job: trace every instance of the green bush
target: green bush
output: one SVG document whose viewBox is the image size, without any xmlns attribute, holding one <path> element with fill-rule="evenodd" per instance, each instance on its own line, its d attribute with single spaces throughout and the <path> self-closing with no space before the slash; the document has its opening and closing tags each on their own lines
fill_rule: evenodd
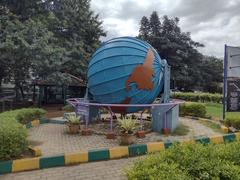
<svg viewBox="0 0 240 180">
<path fill-rule="evenodd" d="M 15 121 L 1 120 L 0 127 L 0 160 L 7 160 L 18 157 L 27 149 L 27 144 L 28 146 L 27 139 L 27 130 L 21 124 L 16 121 Z"/>
<path fill-rule="evenodd" d="M 128 179 L 190 179 L 188 180 L 195 179 L 209 180 L 216 179 L 240 179 L 240 155 L 239 150 L 240 146 L 240 142 L 235 142 L 228 144 L 212 145 L 205 146 L 200 144 L 186 145 L 182 145 L 176 144 L 172 147 L 166 151 L 162 151 L 159 153 L 147 156 L 146 158 L 138 160 L 134 165 L 134 166 L 126 170 L 126 172 Z"/>
<path fill-rule="evenodd" d="M 220 94 L 204 93 L 200 93 L 184 92 L 175 92 L 177 93 L 173 93 L 172 92 L 171 97 L 175 99 L 179 99 L 187 101 L 198 102 L 208 102 L 221 103 L 222 101 L 222 97 L 224 97 Z"/>
<path fill-rule="evenodd" d="M 224 121 L 225 125 L 235 127 L 233 128 L 240 129 L 240 116 L 238 115 L 231 114 L 227 114 L 226 119 Z"/>
<path fill-rule="evenodd" d="M 143 164 L 142 161 L 137 161 L 132 169 L 127 169 L 126 171 L 128 178 L 128 179 L 133 180 L 179 180 L 188 180 L 191 178 L 190 177 L 185 170 L 180 170 L 178 164 L 173 163 L 169 164 L 165 162 L 157 163 L 157 159 L 153 156 L 150 156 L 145 159 L 147 159 Z"/>
<path fill-rule="evenodd" d="M 24 108 L 20 110 L 17 115 L 16 118 L 20 123 L 25 124 L 29 123 L 30 122 L 35 119 L 38 119 L 44 116 L 46 112 L 45 110 L 38 108 Z"/>
<path fill-rule="evenodd" d="M 26 127 L 25 129 L 21 123 L 25 124 L 29 122 L 34 119 L 42 117 L 45 113 L 45 111 L 41 109 L 37 108 L 23 108 L 25 109 L 20 109 L 11 111 L 7 111 L 3 113 L 0 113 L 0 160 L 7 160 L 19 157 L 27 148 L 28 143 L 27 140 L 27 132 Z"/>
<path fill-rule="evenodd" d="M 206 106 L 204 104 L 200 103 L 189 102 L 187 103 L 181 104 L 180 107 L 180 116 L 189 116 L 200 117 L 204 117 L 202 118 L 206 117 Z"/>
<path fill-rule="evenodd" d="M 62 109 L 67 112 L 74 112 L 75 110 L 73 106 L 69 104 L 65 105 Z"/>
<path fill-rule="evenodd" d="M 25 124 L 35 119 L 38 119 L 44 116 L 46 112 L 45 110 L 38 108 L 23 108 L 21 109 L 13 110 L 0 113 L 0 121 L 1 123 L 1 119 L 8 119 L 8 121 L 13 121 L 18 120 L 20 123 Z"/>
</svg>

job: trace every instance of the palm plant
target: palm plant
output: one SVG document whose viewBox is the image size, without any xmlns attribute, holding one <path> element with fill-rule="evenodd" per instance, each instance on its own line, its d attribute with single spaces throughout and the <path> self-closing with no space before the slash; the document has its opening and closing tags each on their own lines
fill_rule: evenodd
<svg viewBox="0 0 240 180">
<path fill-rule="evenodd" d="M 127 119 L 128 118 L 121 118 L 123 119 L 118 119 L 118 125 L 120 129 L 120 132 L 123 134 L 132 134 L 136 128 L 136 120 L 135 120 L 131 118 Z"/>
</svg>

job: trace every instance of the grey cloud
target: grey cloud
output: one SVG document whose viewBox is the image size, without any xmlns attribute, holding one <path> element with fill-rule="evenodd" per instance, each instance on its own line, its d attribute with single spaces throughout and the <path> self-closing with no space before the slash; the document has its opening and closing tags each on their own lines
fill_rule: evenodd
<svg viewBox="0 0 240 180">
<path fill-rule="evenodd" d="M 140 23 L 139 22 L 142 16 L 149 16 L 151 12 L 156 10 L 160 16 L 167 15 L 171 17 L 180 17 L 180 26 L 183 31 L 191 32 L 192 37 L 194 40 L 205 44 L 205 48 L 198 49 L 202 52 L 208 55 L 215 55 L 219 57 L 223 57 L 223 47 L 225 43 L 231 45 L 240 45 L 240 37 L 239 33 L 240 29 L 240 0 L 143 0 L 139 1 L 135 0 L 113 0 L 109 1 L 103 0 L 92 0 L 92 8 L 96 13 L 100 13 L 100 17 L 104 20 L 110 18 L 123 21 L 131 19 L 133 22 L 132 26 L 138 33 L 138 27 L 135 25 Z M 105 23 L 104 27 L 107 32 L 108 30 L 107 38 L 103 39 L 109 39 L 121 35 L 117 26 L 113 23 Z"/>
</svg>

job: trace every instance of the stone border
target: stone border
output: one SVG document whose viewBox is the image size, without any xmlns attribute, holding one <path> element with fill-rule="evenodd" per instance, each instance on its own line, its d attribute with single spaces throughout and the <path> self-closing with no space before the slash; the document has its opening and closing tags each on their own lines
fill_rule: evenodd
<svg viewBox="0 0 240 180">
<path fill-rule="evenodd" d="M 17 160 L 7 161 L 0 162 L 0 174 L 32 170 L 49 168 L 54 167 L 69 165 L 91 162 L 107 160 L 123 158 L 144 155 L 144 154 L 158 152 L 162 150 L 167 149 L 173 145 L 173 142 L 169 141 L 167 142 L 153 142 L 145 144 L 137 144 L 126 146 L 122 146 L 110 148 L 102 149 L 98 149 L 86 151 L 82 151 L 74 153 L 68 153 L 60 155 L 52 156 L 40 157 L 21 159 Z M 240 139 L 240 132 L 237 133 L 227 134 L 220 136 L 202 137 L 191 140 L 192 139 L 185 140 L 178 143 L 182 144 L 192 144 L 196 143 L 207 144 L 211 143 L 216 144 L 232 142 Z"/>
<path fill-rule="evenodd" d="M 34 157 L 37 157 L 42 155 L 42 152 L 40 148 L 39 147 L 29 146 L 28 147 L 29 151 L 31 152 Z"/>
</svg>

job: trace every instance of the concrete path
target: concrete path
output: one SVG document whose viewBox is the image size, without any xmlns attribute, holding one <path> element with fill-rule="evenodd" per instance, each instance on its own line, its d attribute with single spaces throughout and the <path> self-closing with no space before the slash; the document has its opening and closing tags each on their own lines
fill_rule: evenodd
<svg viewBox="0 0 240 180">
<path fill-rule="evenodd" d="M 68 166 L 55 168 L 51 168 L 47 169 L 24 172 L 8 174 L 0 176 L 0 180 L 122 180 L 126 179 L 123 169 L 132 165 L 136 158 L 130 158 L 126 159 L 123 159 L 107 161 L 89 163 L 72 166 Z"/>
<path fill-rule="evenodd" d="M 127 158 L 129 159 L 124 159 L 105 161 L 90 163 L 82 164 L 73 166 L 69 166 L 24 172 L 16 173 L 9 174 L 0 176 L 0 180 L 66 180 L 64 179 L 71 180 L 104 180 L 111 180 L 126 179 L 123 173 L 123 168 L 132 165 L 137 158 Z M 111 147 L 118 145 L 118 140 L 107 140 L 104 136 L 96 135 L 88 136 L 84 136 L 76 135 L 76 136 L 65 134 L 66 128 L 64 125 L 52 124 L 45 124 L 38 127 L 33 128 L 29 130 L 30 140 L 34 141 L 42 150 L 44 155 L 50 155 L 77 151 L 96 148 Z M 183 136 L 164 136 L 157 133 L 149 133 L 146 138 L 142 139 L 138 139 L 138 143 L 152 142 L 155 141 L 178 140 L 182 140 L 188 138 L 193 138 L 197 136 L 204 136 L 219 135 L 220 133 L 214 131 L 210 128 L 206 127 L 195 120 L 185 118 L 181 118 L 180 121 L 185 125 L 189 126 L 190 131 L 187 135 Z"/>
<path fill-rule="evenodd" d="M 56 124 L 44 124 L 37 127 L 31 128 L 29 131 L 29 140 L 36 146 L 40 147 L 44 156 L 60 154 L 93 149 L 106 148 L 117 146 L 119 145 L 119 139 L 112 140 L 106 139 L 105 135 L 94 135 L 90 136 L 72 135 L 67 134 L 67 129 L 66 125 Z M 180 122 L 188 126 L 190 131 L 187 135 L 183 136 L 165 136 L 158 133 L 151 132 L 147 134 L 145 138 L 141 139 L 137 139 L 137 143 L 142 143 L 171 140 L 173 141 L 187 139 L 191 139 L 198 136 L 209 136 L 221 134 L 214 131 L 210 128 L 198 123 L 198 121 L 185 118 L 180 118 Z"/>
</svg>

